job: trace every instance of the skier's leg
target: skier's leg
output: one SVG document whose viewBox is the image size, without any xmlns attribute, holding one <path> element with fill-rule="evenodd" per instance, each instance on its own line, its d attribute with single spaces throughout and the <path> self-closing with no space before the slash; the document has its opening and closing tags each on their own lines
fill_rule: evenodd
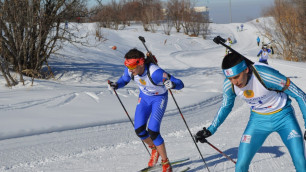
<svg viewBox="0 0 306 172">
<path fill-rule="evenodd" d="M 278 131 L 278 132 L 289 151 L 293 161 L 295 167 L 297 171 L 298 172 L 306 172 L 306 165 L 305 150 L 303 138 L 303 135 L 300 128 L 293 111 L 285 117 L 283 124 L 279 130 Z"/>
<path fill-rule="evenodd" d="M 242 137 L 241 140 L 238 151 L 238 159 L 235 168 L 235 172 L 247 172 L 251 161 L 255 154 L 262 145 L 265 140 L 270 133 L 270 131 L 261 130 L 261 128 L 256 126 L 257 124 L 253 122 L 255 121 L 250 120 L 247 127 L 246 128 Z"/>
<path fill-rule="evenodd" d="M 134 128 L 137 135 L 139 137 L 147 144 L 150 146 L 153 146 L 153 142 L 149 135 L 148 131 L 146 130 L 147 122 L 150 116 L 151 110 L 151 105 L 148 104 L 144 98 L 140 96 L 138 100 L 138 103 L 136 107 L 134 121 Z"/>
<path fill-rule="evenodd" d="M 151 134 L 146 130 L 147 126 L 147 122 L 150 116 L 152 107 L 151 101 L 150 97 L 142 95 L 140 95 L 136 109 L 135 114 L 135 131 L 138 136 L 151 148 L 151 156 L 147 166 L 151 167 L 154 166 L 158 161 L 159 156 L 160 156 L 158 152 L 156 147 L 153 142 L 152 139 L 149 134 Z"/>
<path fill-rule="evenodd" d="M 160 127 L 163 116 L 166 109 L 167 104 L 168 100 L 168 96 L 167 95 L 165 96 L 156 97 L 154 101 L 152 103 L 152 111 L 148 126 L 149 133 L 150 137 L 153 141 L 157 148 L 157 150 L 161 156 L 163 160 L 167 160 L 167 156 L 164 141 L 161 135 L 160 134 Z"/>
<path fill-rule="evenodd" d="M 167 155 L 165 145 L 164 143 L 160 144 L 162 145 L 156 146 L 157 147 L 157 151 L 159 152 L 161 157 L 162 157 L 163 160 L 167 159 Z"/>
</svg>

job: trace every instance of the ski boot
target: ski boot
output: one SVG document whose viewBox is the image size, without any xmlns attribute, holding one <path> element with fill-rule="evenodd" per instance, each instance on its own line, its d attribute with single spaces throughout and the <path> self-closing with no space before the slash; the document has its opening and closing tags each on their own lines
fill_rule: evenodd
<svg viewBox="0 0 306 172">
<path fill-rule="evenodd" d="M 162 172 L 172 172 L 172 168 L 170 163 L 168 159 L 166 160 L 162 160 L 161 165 L 162 163 Z"/>
<path fill-rule="evenodd" d="M 155 145 L 151 146 L 148 146 L 152 149 L 151 156 L 151 157 L 148 163 L 148 166 L 151 167 L 155 166 L 158 161 L 159 156 L 160 156 Z"/>
</svg>

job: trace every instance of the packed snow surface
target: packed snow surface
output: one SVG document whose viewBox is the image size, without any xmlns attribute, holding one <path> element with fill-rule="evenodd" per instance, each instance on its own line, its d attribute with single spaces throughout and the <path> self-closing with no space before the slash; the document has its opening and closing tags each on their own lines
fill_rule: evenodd
<svg viewBox="0 0 306 172">
<path fill-rule="evenodd" d="M 164 35 L 161 26 L 156 33 L 144 32 L 141 25 L 133 25 L 119 31 L 106 29 L 101 30 L 106 41 L 102 42 L 95 39 L 95 24 L 79 24 L 80 34 L 89 33 L 88 42 L 95 46 L 84 47 L 80 45 L 76 46 L 65 44 L 60 56 L 51 56 L 50 64 L 55 74 L 55 78 L 49 80 L 35 79 L 33 87 L 28 77 L 24 86 L 20 84 L 11 88 L 4 87 L 5 81 L 0 74 L 0 171 L 17 172 L 34 172 L 41 171 L 64 172 L 86 171 L 95 172 L 135 172 L 145 167 L 149 159 L 149 154 L 140 140 L 136 135 L 131 123 L 114 93 L 107 85 L 108 80 L 115 81 L 123 74 L 125 53 L 132 48 L 147 52 L 137 36 L 144 36 L 148 49 L 157 57 L 160 67 L 184 82 L 185 88 L 179 91 L 173 90 L 174 96 L 193 135 L 204 126 L 208 127 L 220 107 L 222 99 L 222 86 L 224 77 L 220 67 L 222 59 L 225 53 L 225 48 L 211 41 L 217 34 L 225 38 L 230 37 L 237 41 L 231 46 L 242 54 L 254 61 L 258 60 L 256 56 L 260 48 L 256 43 L 256 39 L 259 34 L 252 22 L 244 23 L 244 31 L 237 33 L 236 28 L 239 23 L 210 25 L 211 33 L 206 40 L 200 37 L 192 37 L 172 31 L 170 36 Z M 165 141 L 169 159 L 190 158 L 190 160 L 180 165 L 179 168 L 189 166 L 191 172 L 207 170 L 180 114 L 169 93 L 169 103 L 162 122 L 161 133 Z M 235 106 L 231 113 L 215 134 L 207 140 L 236 161 L 239 141 L 249 118 L 250 109 L 243 101 L 236 99 Z M 273 133 L 267 139 L 252 161 L 250 167 L 249 172 L 284 172 L 295 171 L 289 152 L 282 142 L 278 134 Z M 270 65 L 287 76 L 304 91 L 306 91 L 305 63 L 291 62 L 279 60 L 275 56 L 269 59 Z M 211 172 L 225 171 L 229 172 L 234 171 L 234 163 L 228 160 L 207 144 L 198 143 L 199 147 Z M 133 120 L 139 91 L 136 85 L 132 82 L 117 92 L 129 114 Z M 304 132 L 304 123 L 297 102 L 293 100 L 293 106 L 302 131 Z M 113 50 L 111 46 L 117 46 L 117 50 Z"/>
</svg>

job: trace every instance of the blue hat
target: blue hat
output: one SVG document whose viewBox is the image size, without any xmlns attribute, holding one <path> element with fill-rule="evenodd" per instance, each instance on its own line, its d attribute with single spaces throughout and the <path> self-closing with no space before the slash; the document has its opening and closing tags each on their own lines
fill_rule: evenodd
<svg viewBox="0 0 306 172">
<path fill-rule="evenodd" d="M 247 66 L 245 60 L 242 61 L 238 64 L 228 69 L 223 69 L 223 72 L 224 74 L 227 78 L 235 76 L 239 74 L 247 68 Z"/>
</svg>

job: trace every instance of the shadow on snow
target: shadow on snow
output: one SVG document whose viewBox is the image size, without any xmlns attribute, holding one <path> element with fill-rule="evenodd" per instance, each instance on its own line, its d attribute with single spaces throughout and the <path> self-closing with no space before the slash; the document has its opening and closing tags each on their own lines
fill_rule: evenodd
<svg viewBox="0 0 306 172">
<path fill-rule="evenodd" d="M 221 154 L 219 153 L 214 154 L 216 155 L 207 156 L 209 157 L 204 157 L 204 159 L 208 167 L 212 167 L 224 162 L 229 161 L 229 163 L 233 163 Z M 279 149 L 283 146 L 263 146 L 256 152 L 258 153 L 271 154 L 275 156 L 271 157 L 272 158 L 277 158 L 283 156 L 285 153 Z M 237 161 L 238 149 L 238 147 L 234 147 L 236 148 L 231 148 L 224 151 L 223 152 L 228 156 L 235 161 Z M 201 165 L 193 169 L 189 170 L 191 172 L 199 171 L 205 169 L 206 169 L 206 167 L 202 159 L 198 159 L 200 160 L 189 161 L 186 165 L 196 163 L 200 163 Z M 266 159 L 260 159 L 262 160 L 258 160 L 258 161 L 262 161 Z"/>
</svg>

